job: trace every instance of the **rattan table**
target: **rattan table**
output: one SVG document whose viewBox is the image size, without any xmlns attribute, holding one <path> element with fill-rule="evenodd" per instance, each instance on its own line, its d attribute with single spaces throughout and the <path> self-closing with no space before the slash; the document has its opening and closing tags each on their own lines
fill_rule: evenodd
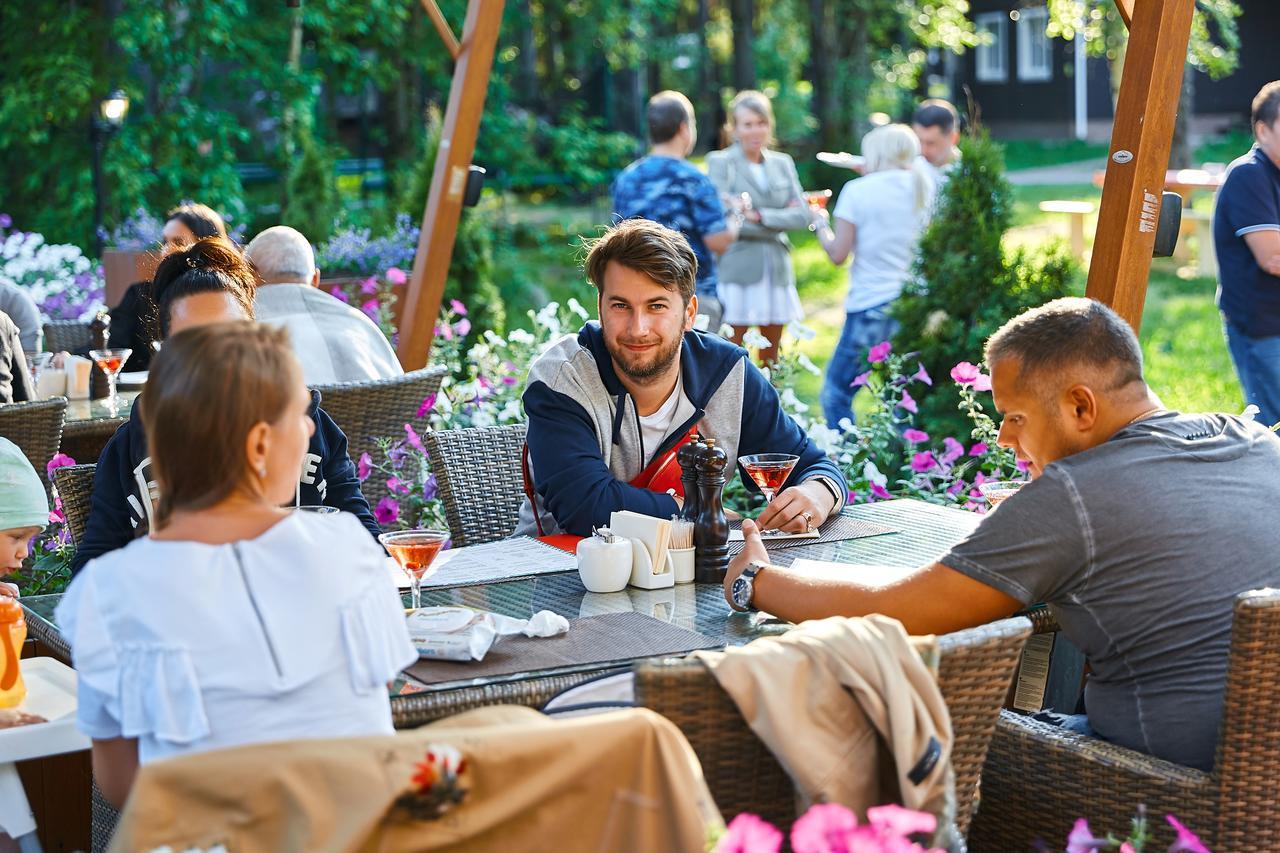
<svg viewBox="0 0 1280 853">
<path fill-rule="evenodd" d="M 758 637 L 786 630 L 789 624 L 758 613 L 738 615 L 728 607 L 719 584 L 688 584 L 662 590 L 627 589 L 616 594 L 585 593 L 574 571 L 533 578 L 422 590 L 425 605 L 464 605 L 524 619 L 545 608 L 570 618 L 622 611 L 638 611 L 702 633 L 729 645 L 740 645 Z M 861 539 L 778 548 L 770 552 L 774 562 L 785 566 L 799 558 L 899 566 L 925 565 L 940 556 L 975 527 L 981 517 L 964 511 L 906 499 L 845 508 L 844 512 L 851 517 L 895 528 L 897 532 Z M 561 690 L 608 670 L 628 667 L 635 661 L 622 660 L 485 678 L 460 678 L 446 682 L 424 684 L 404 675 L 392 685 L 392 709 L 397 727 L 408 728 L 475 707 L 494 704 L 519 704 L 539 706 Z M 59 594 L 24 598 L 29 634 L 44 643 L 55 655 L 68 660 L 67 647 L 52 618 Z M 511 575 L 518 575 L 519 566 L 512 566 Z"/>
</svg>

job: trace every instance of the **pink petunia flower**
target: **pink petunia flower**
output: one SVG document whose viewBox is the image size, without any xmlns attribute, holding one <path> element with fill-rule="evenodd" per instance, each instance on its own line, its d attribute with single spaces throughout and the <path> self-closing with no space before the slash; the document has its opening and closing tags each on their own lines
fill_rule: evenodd
<svg viewBox="0 0 1280 853">
<path fill-rule="evenodd" d="M 901 399 L 898 404 L 898 407 L 913 414 L 918 413 L 918 405 L 908 391 L 904 390 Z"/>
<path fill-rule="evenodd" d="M 965 451 L 963 444 L 953 437 L 947 436 L 944 440 L 944 451 L 940 460 L 945 464 L 951 465 L 957 460 L 964 455 Z"/>
<path fill-rule="evenodd" d="M 892 351 L 892 347 L 890 341 L 884 341 L 871 347 L 868 352 L 867 361 L 873 364 L 882 362 L 886 360 Z"/>
<path fill-rule="evenodd" d="M 937 818 L 929 813 L 910 809 L 894 804 L 881 805 L 867 809 L 867 820 L 871 826 L 884 829 L 891 833 L 901 836 L 908 836 L 920 833 L 932 834 L 937 826 Z"/>
<path fill-rule="evenodd" d="M 929 434 L 919 429 L 909 428 L 903 432 L 903 439 L 910 443 L 923 443 L 929 441 Z"/>
<path fill-rule="evenodd" d="M 870 371 L 857 375 L 854 379 L 849 387 L 860 387 L 866 385 L 870 379 L 871 373 Z"/>
<path fill-rule="evenodd" d="M 950 373 L 951 377 L 957 384 L 964 385 L 968 385 L 973 383 L 981 373 L 980 369 L 975 365 L 966 361 L 957 364 L 953 367 Z"/>
<path fill-rule="evenodd" d="M 48 524 L 60 524 L 65 522 L 65 518 L 61 512 L 57 510 L 51 510 L 48 515 Z"/>
<path fill-rule="evenodd" d="M 982 442 L 977 442 L 970 448 L 968 456 L 973 457 L 980 457 L 986 454 L 989 450 L 988 445 Z"/>
<path fill-rule="evenodd" d="M 375 299 L 371 299 L 364 302 L 360 307 L 362 312 L 364 313 L 372 319 L 376 319 L 379 308 L 379 302 Z"/>
<path fill-rule="evenodd" d="M 349 303 L 349 300 L 346 294 L 337 286 L 333 286 L 329 291 L 332 296 L 344 303 Z"/>
<path fill-rule="evenodd" d="M 417 411 L 416 416 L 420 418 L 425 417 L 434 407 L 437 401 L 438 393 L 433 393 L 424 398 L 420 406 Z"/>
<path fill-rule="evenodd" d="M 377 279 L 371 276 L 361 283 L 361 292 L 366 295 L 371 295 L 376 294 L 378 285 Z"/>
<path fill-rule="evenodd" d="M 409 494 L 411 491 L 410 487 L 401 479 L 393 476 L 387 479 L 386 486 L 391 492 L 401 494 Z"/>
<path fill-rule="evenodd" d="M 1178 851 L 1178 853 L 1210 853 L 1200 839 L 1176 818 L 1172 815 L 1167 815 L 1166 820 L 1173 827 L 1177 834 L 1177 839 L 1169 851 Z"/>
<path fill-rule="evenodd" d="M 456 299 L 450 299 L 450 309 L 457 315 L 465 317 L 468 313 L 465 305 L 460 301 Z"/>
<path fill-rule="evenodd" d="M 913 455 L 910 464 L 911 469 L 918 473 L 923 473 L 937 467 L 937 461 L 931 451 L 924 451 Z"/>
<path fill-rule="evenodd" d="M 979 374 L 973 384 L 973 389 L 978 392 L 988 392 L 992 390 L 991 377 L 986 374 Z"/>
<path fill-rule="evenodd" d="M 927 385 L 931 386 L 933 383 L 931 378 L 922 363 L 918 363 L 918 371 L 913 375 L 912 379 L 922 382 Z"/>
<path fill-rule="evenodd" d="M 371 474 L 373 465 L 371 456 L 366 452 L 361 454 L 357 462 L 357 477 L 360 482 L 364 482 Z"/>
<path fill-rule="evenodd" d="M 386 526 L 394 523 L 398 520 L 400 511 L 399 503 L 394 499 L 390 497 L 384 497 L 378 503 L 374 509 L 375 520 L 382 526 Z"/>
<path fill-rule="evenodd" d="M 797 853 L 832 853 L 845 850 L 847 837 L 858 827 L 857 817 L 850 809 L 838 804 L 818 804 L 810 807 L 792 826 L 790 839 L 793 850 Z"/>
<path fill-rule="evenodd" d="M 1026 472 L 1029 468 L 1030 464 L 1030 460 L 1017 460 L 1015 466 L 1018 470 L 1022 472 Z"/>
<path fill-rule="evenodd" d="M 409 445 L 424 455 L 427 455 L 427 451 L 416 430 L 409 424 L 404 424 L 404 427 Z"/>
<path fill-rule="evenodd" d="M 394 266 L 387 269 L 384 276 L 387 281 L 393 285 L 403 285 L 407 280 L 407 274 L 399 268 Z"/>
<path fill-rule="evenodd" d="M 448 324 L 442 324 L 435 327 L 435 335 L 445 340 L 453 340 L 453 328 Z"/>
<path fill-rule="evenodd" d="M 1078 818 L 1075 822 L 1067 840 L 1066 853 L 1092 853 L 1099 848 L 1098 842 L 1102 840 L 1094 837 L 1085 818 Z"/>
<path fill-rule="evenodd" d="M 718 842 L 715 848 L 715 853 L 777 853 L 781 848 L 783 836 L 779 830 L 759 817 L 748 813 L 741 813 L 730 822 L 725 833 Z"/>
<path fill-rule="evenodd" d="M 870 492 L 873 498 L 884 500 L 891 499 L 892 495 L 882 486 L 876 483 L 871 483 Z"/>
<path fill-rule="evenodd" d="M 72 466 L 76 464 L 76 460 L 64 453 L 58 452 L 51 457 L 46 466 L 46 474 L 49 479 L 53 479 L 53 472 L 62 467 Z"/>
<path fill-rule="evenodd" d="M 461 337 L 467 336 L 471 329 L 471 321 L 465 317 L 454 326 L 454 331 Z"/>
</svg>

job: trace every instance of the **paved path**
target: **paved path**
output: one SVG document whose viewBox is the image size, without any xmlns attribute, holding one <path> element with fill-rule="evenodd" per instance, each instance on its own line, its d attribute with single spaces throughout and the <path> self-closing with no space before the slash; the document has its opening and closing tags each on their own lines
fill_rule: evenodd
<svg viewBox="0 0 1280 853">
<path fill-rule="evenodd" d="M 1106 158 L 1099 158 L 1052 166 L 1010 171 L 1006 175 L 1011 184 L 1024 186 L 1040 185 L 1091 184 L 1095 173 L 1105 168 Z"/>
</svg>

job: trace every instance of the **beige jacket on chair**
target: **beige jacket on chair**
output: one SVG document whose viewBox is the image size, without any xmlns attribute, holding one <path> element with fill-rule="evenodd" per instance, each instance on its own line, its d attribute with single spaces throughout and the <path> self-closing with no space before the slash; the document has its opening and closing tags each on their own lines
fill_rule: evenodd
<svg viewBox="0 0 1280 853">
<path fill-rule="evenodd" d="M 709 153 L 706 160 L 709 176 L 719 193 L 736 197 L 746 191 L 750 196 L 752 205 L 761 215 L 761 223 L 745 222 L 738 238 L 720 258 L 717 267 L 719 281 L 745 285 L 753 284 L 763 278 L 765 265 L 770 263 L 772 283 L 776 286 L 790 286 L 795 278 L 790 256 L 791 246 L 785 231 L 807 229 L 811 220 L 794 162 L 788 154 L 765 149 L 764 166 L 768 186 L 761 186 L 739 145 L 735 144 L 726 149 Z"/>
<path fill-rule="evenodd" d="M 934 638 L 910 638 L 899 621 L 875 614 L 864 618 L 831 618 L 806 622 L 780 636 L 763 638 L 723 652 L 695 652 L 737 706 L 747 724 L 774 755 L 796 785 L 799 812 L 816 802 L 844 804 L 864 818 L 867 807 L 894 802 L 938 817 L 940 847 L 948 844 L 954 831 L 954 775 L 951 764 L 953 735 L 947 706 L 922 653 L 937 660 Z"/>
</svg>

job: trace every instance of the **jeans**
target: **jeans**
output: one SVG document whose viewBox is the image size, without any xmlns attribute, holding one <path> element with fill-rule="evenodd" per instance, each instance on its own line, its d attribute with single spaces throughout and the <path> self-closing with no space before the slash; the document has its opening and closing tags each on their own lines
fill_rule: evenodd
<svg viewBox="0 0 1280 853">
<path fill-rule="evenodd" d="M 852 402 L 857 389 L 852 386 L 854 379 L 870 368 L 866 358 L 869 349 L 877 344 L 890 339 L 896 333 L 899 324 L 888 315 L 889 303 L 860 311 L 847 313 L 842 332 L 827 368 L 820 396 L 820 401 L 828 426 L 838 430 L 840 421 L 846 418 L 853 420 Z"/>
<path fill-rule="evenodd" d="M 1077 734 L 1093 737 L 1099 737 L 1089 723 L 1087 714 L 1063 714 L 1050 711 L 1042 711 L 1032 715 L 1032 719 L 1050 724 Z"/>
<path fill-rule="evenodd" d="M 1224 330 L 1230 354 L 1243 390 L 1246 403 L 1258 406 L 1260 413 L 1256 418 L 1257 422 L 1269 427 L 1280 421 L 1280 337 L 1250 338 L 1224 317 Z"/>
</svg>

